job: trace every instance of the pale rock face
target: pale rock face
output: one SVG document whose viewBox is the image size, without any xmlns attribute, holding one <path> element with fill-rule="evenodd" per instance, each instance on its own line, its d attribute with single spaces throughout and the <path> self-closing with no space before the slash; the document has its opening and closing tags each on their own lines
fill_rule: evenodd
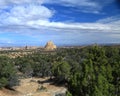
<svg viewBox="0 0 120 96">
<path fill-rule="evenodd" d="M 45 50 L 52 51 L 50 50 L 55 50 L 57 48 L 55 44 L 51 41 L 47 42 L 47 44 L 45 46 Z"/>
</svg>

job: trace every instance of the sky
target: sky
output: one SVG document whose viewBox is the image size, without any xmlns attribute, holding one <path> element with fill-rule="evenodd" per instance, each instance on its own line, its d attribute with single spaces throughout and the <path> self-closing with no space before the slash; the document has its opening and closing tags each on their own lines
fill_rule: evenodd
<svg viewBox="0 0 120 96">
<path fill-rule="evenodd" d="M 52 41 L 58 46 L 75 46 L 89 44 L 96 44 L 94 43 L 101 44 L 120 44 L 120 1 L 118 0 L 0 0 L 0 46 L 44 46 L 47 42 L 51 40 Z"/>
</svg>

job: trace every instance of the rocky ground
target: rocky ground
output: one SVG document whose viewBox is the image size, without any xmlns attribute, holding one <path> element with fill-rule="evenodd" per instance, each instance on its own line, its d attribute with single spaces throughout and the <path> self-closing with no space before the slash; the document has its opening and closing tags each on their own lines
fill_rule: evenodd
<svg viewBox="0 0 120 96">
<path fill-rule="evenodd" d="M 15 91 L 12 91 L 5 89 L 0 90 L 0 96 L 55 96 L 55 95 L 60 93 L 61 94 L 65 94 L 65 93 L 67 89 L 64 87 L 62 87 L 51 84 L 53 82 L 49 81 L 46 81 L 49 79 L 47 78 L 42 79 L 44 78 L 28 78 L 26 79 L 22 79 L 20 80 L 20 84 L 21 85 L 17 86 L 14 87 Z M 42 82 L 44 83 L 38 83 L 38 81 Z"/>
</svg>

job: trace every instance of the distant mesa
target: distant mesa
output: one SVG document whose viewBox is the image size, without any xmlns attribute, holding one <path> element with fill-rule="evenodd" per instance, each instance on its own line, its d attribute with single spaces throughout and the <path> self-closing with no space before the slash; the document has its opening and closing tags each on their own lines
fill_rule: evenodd
<svg viewBox="0 0 120 96">
<path fill-rule="evenodd" d="M 48 43 L 46 44 L 44 49 L 47 51 L 51 51 L 56 49 L 57 48 L 55 44 L 51 41 L 48 41 L 50 42 L 46 42 Z"/>
</svg>

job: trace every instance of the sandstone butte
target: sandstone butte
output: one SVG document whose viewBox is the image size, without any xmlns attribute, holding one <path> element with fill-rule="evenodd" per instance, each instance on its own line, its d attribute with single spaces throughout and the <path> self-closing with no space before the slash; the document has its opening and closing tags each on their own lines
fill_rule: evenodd
<svg viewBox="0 0 120 96">
<path fill-rule="evenodd" d="M 56 49 L 57 48 L 55 44 L 51 41 L 47 42 L 47 43 L 44 48 L 46 51 L 51 51 Z"/>
</svg>

